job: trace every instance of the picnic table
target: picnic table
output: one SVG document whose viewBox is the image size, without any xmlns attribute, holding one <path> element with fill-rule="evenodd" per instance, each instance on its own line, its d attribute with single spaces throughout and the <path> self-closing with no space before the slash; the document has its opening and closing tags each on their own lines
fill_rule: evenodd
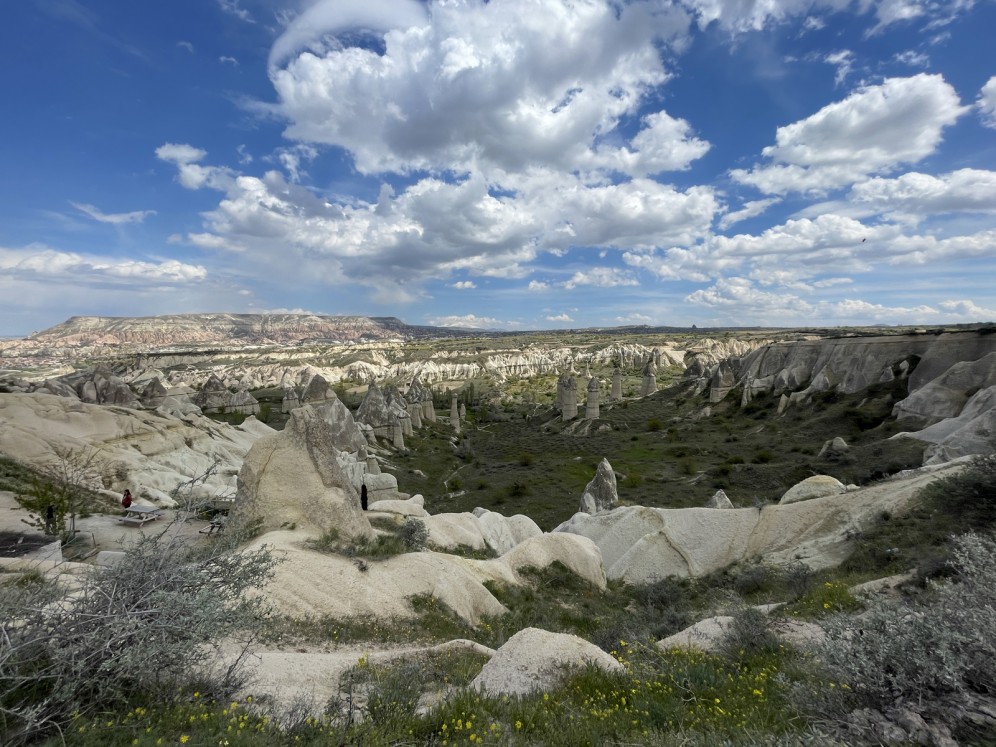
<svg viewBox="0 0 996 747">
<path fill-rule="evenodd" d="M 118 522 L 132 526 L 143 526 L 147 523 L 159 519 L 162 515 L 161 509 L 151 506 L 132 505 L 126 509 L 124 516 L 118 518 Z"/>
</svg>

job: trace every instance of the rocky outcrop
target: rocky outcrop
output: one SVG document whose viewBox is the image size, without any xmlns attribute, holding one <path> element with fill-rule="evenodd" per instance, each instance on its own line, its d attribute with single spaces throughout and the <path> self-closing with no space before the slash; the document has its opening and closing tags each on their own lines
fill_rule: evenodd
<svg viewBox="0 0 996 747">
<path fill-rule="evenodd" d="M 246 389 L 241 389 L 231 395 L 227 407 L 228 412 L 250 415 L 255 415 L 259 413 L 260 409 L 259 403 Z"/>
<path fill-rule="evenodd" d="M 643 368 L 642 373 L 641 397 L 649 396 L 657 391 L 657 384 L 656 380 L 657 366 L 653 356 L 649 356 Z"/>
<path fill-rule="evenodd" d="M 594 514 L 613 509 L 618 502 L 618 492 L 615 474 L 608 460 L 603 458 L 596 469 L 596 474 L 586 487 L 581 499 L 579 511 L 590 514 Z"/>
<path fill-rule="evenodd" d="M 206 478 L 190 487 L 188 497 L 193 500 L 211 499 L 235 493 L 235 477 L 247 452 L 262 430 L 274 432 L 253 419 L 246 429 L 216 422 L 202 416 L 197 408 L 178 416 L 159 411 L 137 410 L 88 404 L 75 399 L 45 394 L 0 394 L 0 453 L 39 469 L 46 470 L 54 466 L 60 452 L 91 449 L 97 452 L 92 487 L 119 493 L 128 487 L 136 497 L 164 506 L 172 505 L 171 493 L 180 485 L 207 473 Z"/>
<path fill-rule="evenodd" d="M 708 501 L 705 506 L 706 508 L 717 509 L 733 509 L 734 507 L 724 490 L 720 489 Z"/>
<path fill-rule="evenodd" d="M 374 534 L 360 507 L 359 496 L 352 482 L 343 472 L 335 456 L 337 435 L 327 419 L 314 407 L 304 406 L 294 411 L 283 430 L 258 440 L 246 456 L 238 477 L 238 490 L 229 523 L 235 526 L 260 523 L 266 532 L 293 525 L 312 535 L 319 535 L 334 529 L 343 538 L 369 538 Z"/>
<path fill-rule="evenodd" d="M 201 408 L 205 412 L 214 412 L 221 411 L 229 405 L 230 394 L 225 384 L 216 374 L 212 373 L 199 392 L 194 395 L 192 399 L 194 404 Z"/>
<path fill-rule="evenodd" d="M 599 395 L 599 384 L 598 379 L 593 376 L 589 378 L 587 386 L 587 393 L 585 411 L 585 419 L 598 419 L 600 414 Z"/>
<path fill-rule="evenodd" d="M 553 531 L 575 533 L 592 539 L 601 551 L 608 578 L 643 584 L 667 576 L 698 577 L 760 555 L 771 564 L 799 560 L 816 569 L 840 564 L 850 552 L 852 536 L 878 520 L 884 510 L 901 516 L 920 489 L 941 477 L 956 473 L 963 465 L 952 465 L 848 492 L 782 505 L 767 505 L 760 510 L 753 508 L 718 510 L 706 508 L 666 509 L 643 507 L 624 507 L 593 515 L 579 513 Z"/>
<path fill-rule="evenodd" d="M 896 404 L 893 410 L 894 416 L 901 421 L 911 419 L 919 421 L 928 426 L 947 418 L 957 418 L 963 411 L 969 399 L 980 390 L 996 386 L 996 350 L 976 360 L 954 362 L 951 366 L 910 394 L 907 398 Z M 923 380 L 922 374 L 916 379 Z"/>
<path fill-rule="evenodd" d="M 471 688 L 484 691 L 491 695 L 523 696 L 532 692 L 552 690 L 559 686 L 570 670 L 593 665 L 608 672 L 623 672 L 623 666 L 611 656 L 593 644 L 576 636 L 549 632 L 535 628 L 525 628 L 514 635 L 500 648 L 471 683 Z"/>
<path fill-rule="evenodd" d="M 540 536 L 542 532 L 532 519 L 523 515 L 508 517 L 479 507 L 472 513 L 446 513 L 429 516 L 426 520 L 426 525 L 429 531 L 429 545 L 442 550 L 455 550 L 461 548 L 476 550 L 489 549 L 500 555 L 507 552 L 528 539 Z"/>
<path fill-rule="evenodd" d="M 795 485 L 783 494 L 779 501 L 779 505 L 783 505 L 846 492 L 846 486 L 835 478 L 827 475 L 815 475 Z"/>
<path fill-rule="evenodd" d="M 958 416 L 946 419 L 919 431 L 900 435 L 896 437 L 912 437 L 930 444 L 924 451 L 924 465 L 935 465 L 965 456 L 987 454 L 993 452 L 993 435 L 996 431 L 996 386 L 991 386 L 975 393 L 967 402 Z"/>
</svg>

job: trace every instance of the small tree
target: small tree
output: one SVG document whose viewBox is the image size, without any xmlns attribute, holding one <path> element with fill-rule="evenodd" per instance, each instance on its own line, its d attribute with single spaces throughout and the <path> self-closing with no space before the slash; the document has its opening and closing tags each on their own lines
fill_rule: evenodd
<svg viewBox="0 0 996 747">
<path fill-rule="evenodd" d="M 92 493 L 100 484 L 100 472 L 103 465 L 98 452 L 90 446 L 74 447 L 57 447 L 52 450 L 56 458 L 45 472 L 45 477 L 33 481 L 33 487 L 29 495 L 17 495 L 16 499 L 20 505 L 29 511 L 29 517 L 24 522 L 47 533 L 58 533 L 64 543 L 72 540 L 76 530 L 75 526 L 77 515 L 84 511 Z M 52 521 L 48 519 L 49 506 L 52 508 Z"/>
</svg>

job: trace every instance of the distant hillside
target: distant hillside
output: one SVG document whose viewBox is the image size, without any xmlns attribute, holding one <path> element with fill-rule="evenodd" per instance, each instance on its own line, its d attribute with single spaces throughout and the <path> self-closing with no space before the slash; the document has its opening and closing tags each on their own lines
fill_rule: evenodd
<svg viewBox="0 0 996 747">
<path fill-rule="evenodd" d="M 466 330 L 408 325 L 394 317 L 337 316 L 298 314 L 245 314 L 212 313 L 208 314 L 184 314 L 147 317 L 112 317 L 78 316 L 26 338 L 32 342 L 57 346 L 113 346 L 125 344 L 153 345 L 220 344 L 235 342 L 242 344 L 290 344 L 307 341 L 332 341 L 349 342 L 395 338 L 403 339 L 462 336 L 471 333 Z"/>
</svg>

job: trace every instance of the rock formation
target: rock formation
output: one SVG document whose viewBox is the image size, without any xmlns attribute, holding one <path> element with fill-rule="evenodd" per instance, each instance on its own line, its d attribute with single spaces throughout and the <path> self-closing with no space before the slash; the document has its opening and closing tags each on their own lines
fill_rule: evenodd
<svg viewBox="0 0 996 747">
<path fill-rule="evenodd" d="M 224 383 L 216 374 L 212 373 L 199 392 L 196 393 L 193 398 L 193 403 L 199 407 L 205 412 L 215 412 L 220 411 L 228 406 L 230 398 L 230 394 Z"/>
<path fill-rule="evenodd" d="M 281 408 L 281 412 L 286 414 L 291 412 L 301 406 L 300 398 L 296 389 L 292 386 L 285 386 L 283 389 L 283 395 Z"/>
<path fill-rule="evenodd" d="M 460 432 L 460 421 L 457 398 L 457 396 L 454 392 L 451 399 L 450 416 L 450 422 L 451 426 L 458 435 Z"/>
<path fill-rule="evenodd" d="M 335 457 L 337 434 L 327 419 L 312 406 L 303 406 L 294 411 L 283 430 L 258 440 L 249 451 L 239 473 L 236 501 L 229 521 L 234 526 L 261 523 L 265 532 L 291 525 L 316 536 L 334 529 L 344 538 L 369 538 L 374 534 L 360 507 L 358 494 L 351 480 L 346 477 Z"/>
<path fill-rule="evenodd" d="M 733 509 L 734 507 L 724 490 L 720 489 L 708 501 L 705 506 L 706 508 L 717 509 Z"/>
<path fill-rule="evenodd" d="M 255 415 L 259 413 L 260 407 L 259 403 L 246 389 L 241 389 L 231 395 L 227 406 L 227 412 L 238 413 L 248 415 Z"/>
<path fill-rule="evenodd" d="M 589 378 L 587 386 L 587 393 L 585 411 L 585 419 L 598 419 L 600 414 L 599 401 L 599 383 L 597 378 L 593 376 Z"/>
<path fill-rule="evenodd" d="M 320 374 L 315 374 L 310 380 L 305 388 L 300 400 L 300 404 L 305 404 L 320 405 L 330 399 L 336 398 L 335 394 L 324 377 Z"/>
<path fill-rule="evenodd" d="M 622 381 L 621 368 L 613 368 L 611 388 L 611 399 L 614 401 L 618 401 L 622 399 Z"/>
<path fill-rule="evenodd" d="M 514 635 L 501 647 L 471 683 L 471 688 L 484 691 L 493 696 L 505 695 L 523 696 L 532 692 L 551 690 L 560 685 L 570 667 L 595 666 L 608 672 L 621 672 L 625 669 L 616 659 L 593 644 L 576 636 L 549 632 L 535 628 L 525 628 Z"/>
<path fill-rule="evenodd" d="M 652 355 L 648 358 L 643 368 L 642 375 L 641 397 L 649 396 L 657 391 L 657 384 L 656 380 L 657 366 Z"/>
<path fill-rule="evenodd" d="M 782 505 L 767 505 L 760 510 L 753 508 L 718 510 L 706 508 L 662 509 L 643 507 L 623 507 L 593 515 L 579 513 L 553 530 L 580 534 L 593 540 L 602 553 L 608 579 L 621 579 L 629 583 L 645 583 L 668 576 L 698 577 L 759 555 L 774 564 L 800 560 L 816 570 L 838 564 L 848 556 L 853 535 L 879 520 L 883 510 L 900 516 L 923 487 L 944 476 L 956 473 L 962 465 L 952 465 L 856 490 Z"/>
<path fill-rule="evenodd" d="M 579 511 L 589 514 L 594 514 L 610 510 L 615 507 L 618 502 L 618 494 L 615 474 L 608 460 L 603 458 L 597 467 L 596 474 L 586 487 L 581 499 Z"/>
<path fill-rule="evenodd" d="M 779 501 L 779 505 L 783 505 L 846 492 L 847 488 L 837 479 L 827 475 L 815 475 L 795 485 L 783 494 Z"/>
<path fill-rule="evenodd" d="M 568 374 L 564 380 L 562 395 L 562 404 L 561 411 L 562 419 L 564 422 L 576 419 L 578 413 L 577 400 L 577 382 L 574 376 Z"/>
<path fill-rule="evenodd" d="M 240 428 L 204 418 L 195 407 L 181 418 L 162 411 L 135 410 L 88 404 L 76 399 L 45 394 L 0 394 L 0 453 L 42 470 L 51 468 L 59 452 L 90 449 L 98 450 L 94 487 L 120 493 L 127 487 L 137 497 L 162 506 L 172 505 L 170 494 L 180 485 L 211 471 L 207 478 L 192 487 L 190 497 L 199 500 L 235 494 L 235 476 L 249 448 L 261 433 L 274 431 L 253 419 Z"/>
</svg>

